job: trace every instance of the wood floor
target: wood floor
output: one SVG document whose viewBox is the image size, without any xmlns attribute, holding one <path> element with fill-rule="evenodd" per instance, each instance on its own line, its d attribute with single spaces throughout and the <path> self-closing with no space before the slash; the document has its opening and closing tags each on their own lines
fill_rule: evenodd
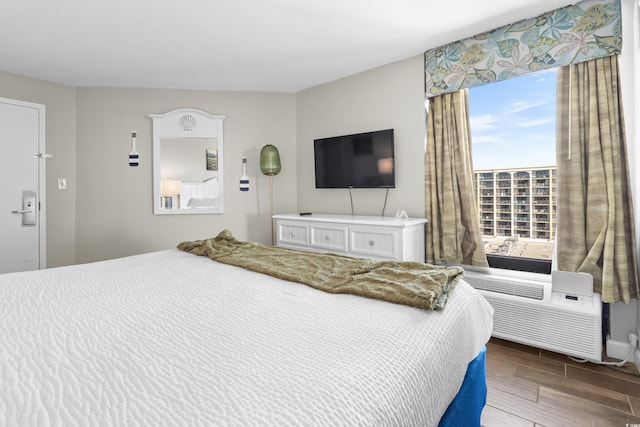
<svg viewBox="0 0 640 427">
<path fill-rule="evenodd" d="M 604 426 L 611 427 L 640 426 L 640 377 L 632 363 L 622 368 L 613 368 L 589 363 L 583 364 L 572 361 L 567 356 L 493 338 L 487 345 L 487 376 L 488 392 L 487 403 L 482 415 L 483 427 L 558 426 Z"/>
</svg>

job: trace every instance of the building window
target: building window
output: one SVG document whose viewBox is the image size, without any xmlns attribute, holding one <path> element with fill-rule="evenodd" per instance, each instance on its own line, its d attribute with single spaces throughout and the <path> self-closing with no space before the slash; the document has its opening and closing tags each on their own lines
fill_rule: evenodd
<svg viewBox="0 0 640 427">
<path fill-rule="evenodd" d="M 556 126 L 556 70 L 551 70 L 469 89 L 469 103 L 473 150 L 475 194 L 487 259 L 491 267 L 546 273 L 550 274 L 556 223 Z"/>
</svg>

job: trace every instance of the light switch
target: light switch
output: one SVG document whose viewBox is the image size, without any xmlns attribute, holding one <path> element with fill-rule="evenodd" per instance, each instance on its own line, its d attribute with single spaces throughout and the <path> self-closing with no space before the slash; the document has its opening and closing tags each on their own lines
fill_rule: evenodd
<svg viewBox="0 0 640 427">
<path fill-rule="evenodd" d="M 67 188 L 67 180 L 64 178 L 58 178 L 58 189 L 61 190 L 66 190 Z"/>
</svg>

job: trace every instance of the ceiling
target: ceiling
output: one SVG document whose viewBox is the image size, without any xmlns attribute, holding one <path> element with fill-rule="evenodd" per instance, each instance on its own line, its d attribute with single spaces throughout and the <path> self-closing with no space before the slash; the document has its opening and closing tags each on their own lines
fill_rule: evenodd
<svg viewBox="0 0 640 427">
<path fill-rule="evenodd" d="M 566 0 L 457 0 L 454 5 L 446 1 L 411 0 L 55 0 L 21 0 L 7 2 L 0 14 L 0 70 L 77 87 L 123 87 L 295 92 L 385 64 L 418 55 L 428 49 L 573 3 Z"/>
</svg>

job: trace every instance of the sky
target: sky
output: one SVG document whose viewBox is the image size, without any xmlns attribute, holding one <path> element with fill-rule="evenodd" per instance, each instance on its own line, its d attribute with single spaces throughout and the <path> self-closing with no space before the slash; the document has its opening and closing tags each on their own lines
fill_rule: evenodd
<svg viewBox="0 0 640 427">
<path fill-rule="evenodd" d="M 535 166 L 552 166 L 556 164 L 555 156 L 556 84 L 556 69 L 549 71 L 541 72 L 469 89 L 469 103 L 473 150 L 474 170 L 530 167 Z"/>
</svg>

